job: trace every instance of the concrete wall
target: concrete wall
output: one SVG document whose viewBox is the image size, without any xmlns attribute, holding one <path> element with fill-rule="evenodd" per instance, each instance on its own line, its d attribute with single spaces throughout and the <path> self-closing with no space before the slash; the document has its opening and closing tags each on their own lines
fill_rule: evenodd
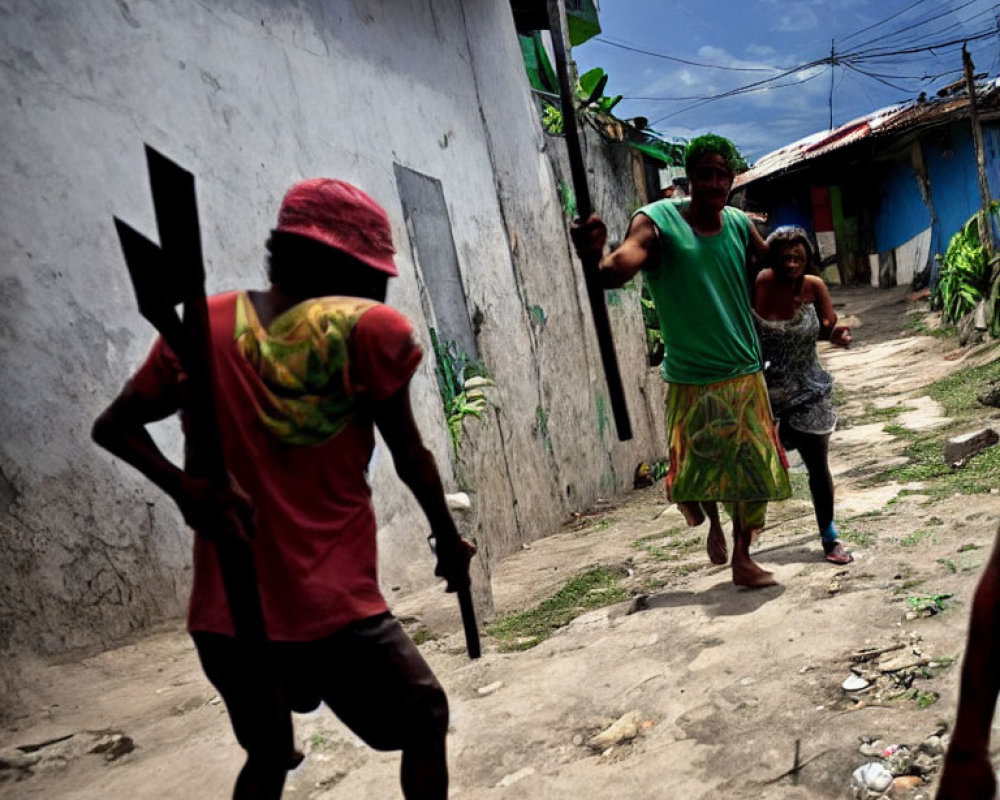
<svg viewBox="0 0 1000 800">
<path fill-rule="evenodd" d="M 114 214 L 155 236 L 142 144 L 146 141 L 196 174 L 210 291 L 265 284 L 262 247 L 286 186 L 305 176 L 330 175 L 358 183 L 383 204 L 392 219 L 400 272 L 388 300 L 413 318 L 427 352 L 434 314 L 398 197 L 393 163 L 441 181 L 469 312 L 478 318 L 478 353 L 497 381 L 496 402 L 483 422 L 468 421 L 456 474 L 430 354 L 414 379 L 414 411 L 451 490 L 461 481 L 475 492 L 475 530 L 488 561 L 554 528 L 570 511 L 628 487 L 636 460 L 662 455 L 658 386 L 646 369 L 638 292 L 622 292 L 611 314 L 637 438 L 622 446 L 615 437 L 584 291 L 566 236 L 557 188 L 559 140 L 542 135 L 531 101 L 507 1 L 422 0 L 414 3 L 235 0 L 215 3 L 9 0 L 0 11 L 0 112 L 2 204 L 0 208 L 0 358 L 5 378 L 0 418 L 0 646 L 5 654 L 48 653 L 109 642 L 182 611 L 188 585 L 190 536 L 167 499 L 126 466 L 94 448 L 88 438 L 90 422 L 146 354 L 153 332 L 138 316 L 110 220 Z M 372 466 L 385 585 L 390 594 L 431 581 L 425 524 L 380 445 Z M 589 154 L 599 207 L 620 232 L 635 201 L 629 163 L 593 142 Z M 164 422 L 155 433 L 171 454 L 179 455 L 177 425 Z"/>
</svg>

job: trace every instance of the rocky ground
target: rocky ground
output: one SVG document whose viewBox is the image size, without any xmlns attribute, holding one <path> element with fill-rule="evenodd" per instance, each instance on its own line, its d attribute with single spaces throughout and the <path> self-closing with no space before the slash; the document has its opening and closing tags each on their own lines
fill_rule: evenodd
<svg viewBox="0 0 1000 800">
<path fill-rule="evenodd" d="M 854 327 L 855 345 L 845 352 L 821 344 L 821 357 L 835 375 L 842 426 L 834 436 L 831 459 L 837 483 L 837 520 L 857 560 L 845 568 L 822 561 L 803 473 L 795 473 L 795 498 L 773 508 L 754 557 L 778 576 L 780 586 L 757 591 L 735 590 L 724 567 L 711 567 L 704 554 L 704 529 L 688 529 L 656 485 L 581 511 L 565 527 L 495 566 L 493 577 L 498 623 L 477 662 L 466 660 L 454 601 L 437 587 L 399 600 L 395 606 L 448 690 L 452 709 L 450 756 L 453 798 L 705 798 L 779 800 L 851 797 L 852 772 L 872 761 L 898 776 L 888 797 L 931 798 L 955 700 L 970 598 L 1000 519 L 1000 500 L 981 454 L 960 471 L 939 466 L 941 442 L 952 434 L 1000 422 L 998 410 L 985 407 L 957 423 L 947 418 L 947 402 L 927 397 L 927 386 L 945 375 L 997 358 L 992 344 L 960 349 L 954 339 L 934 336 L 935 316 L 900 289 L 835 291 L 834 300 Z M 10 723 L 0 734 L 0 798 L 226 798 L 242 760 L 218 698 L 204 679 L 179 623 L 112 652 L 36 666 L 27 695 L 32 712 Z M 398 798 L 398 754 L 369 751 L 324 710 L 296 718 L 297 737 L 308 758 L 289 778 L 286 798 Z M 549 636 L 544 628 L 562 619 L 574 617 Z"/>
</svg>

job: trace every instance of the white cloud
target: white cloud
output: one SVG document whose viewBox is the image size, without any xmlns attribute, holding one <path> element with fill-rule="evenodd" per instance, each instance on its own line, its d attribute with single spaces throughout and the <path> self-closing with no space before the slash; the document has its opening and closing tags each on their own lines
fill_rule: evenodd
<svg viewBox="0 0 1000 800">
<path fill-rule="evenodd" d="M 787 3 L 780 6 L 781 11 L 772 30 L 783 33 L 798 32 L 817 29 L 819 23 L 819 19 L 815 11 L 805 3 Z"/>
<path fill-rule="evenodd" d="M 776 54 L 777 52 L 773 46 L 766 45 L 749 44 L 746 49 L 748 55 L 756 59 L 766 59 Z"/>
</svg>

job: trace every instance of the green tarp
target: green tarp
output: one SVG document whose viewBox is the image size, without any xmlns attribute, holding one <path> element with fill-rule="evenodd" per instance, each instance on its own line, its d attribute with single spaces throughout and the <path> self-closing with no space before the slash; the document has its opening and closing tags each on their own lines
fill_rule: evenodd
<svg viewBox="0 0 1000 800">
<path fill-rule="evenodd" d="M 578 45 L 601 33 L 601 29 L 595 4 L 593 0 L 566 0 L 566 9 L 568 36 L 571 46 Z"/>
</svg>

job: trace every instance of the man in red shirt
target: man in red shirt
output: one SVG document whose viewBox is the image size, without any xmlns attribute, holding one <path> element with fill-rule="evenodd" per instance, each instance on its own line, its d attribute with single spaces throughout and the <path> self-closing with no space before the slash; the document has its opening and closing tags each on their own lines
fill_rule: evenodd
<svg viewBox="0 0 1000 800">
<path fill-rule="evenodd" d="M 402 749 L 401 781 L 405 798 L 444 800 L 447 795 L 446 736 L 449 712 L 444 691 L 410 639 L 390 613 L 377 583 L 376 523 L 366 476 L 377 426 L 393 457 L 397 473 L 423 507 L 436 542 L 437 575 L 446 579 L 449 592 L 467 583 L 472 546 L 460 538 L 447 508 L 439 473 L 414 421 L 408 393 L 410 380 L 422 356 L 408 319 L 383 303 L 388 277 L 397 275 L 387 213 L 364 192 L 340 180 L 314 179 L 294 185 L 283 199 L 277 225 L 268 242 L 270 287 L 265 291 L 228 292 L 208 298 L 217 422 L 231 482 L 223 491 L 173 465 L 156 447 L 145 425 L 184 410 L 186 377 L 174 353 L 158 338 L 145 362 L 93 425 L 96 442 L 140 470 L 177 502 L 187 522 L 197 530 L 237 536 L 232 519 L 252 513 L 255 535 L 251 543 L 271 662 L 282 690 L 269 699 L 249 665 L 259 652 L 236 638 L 213 542 L 196 535 L 188 625 L 206 674 L 226 703 L 236 736 L 248 754 L 234 791 L 234 798 L 280 798 L 287 770 L 295 761 L 290 709 L 306 710 L 323 701 L 356 733 L 375 749 Z"/>
</svg>

